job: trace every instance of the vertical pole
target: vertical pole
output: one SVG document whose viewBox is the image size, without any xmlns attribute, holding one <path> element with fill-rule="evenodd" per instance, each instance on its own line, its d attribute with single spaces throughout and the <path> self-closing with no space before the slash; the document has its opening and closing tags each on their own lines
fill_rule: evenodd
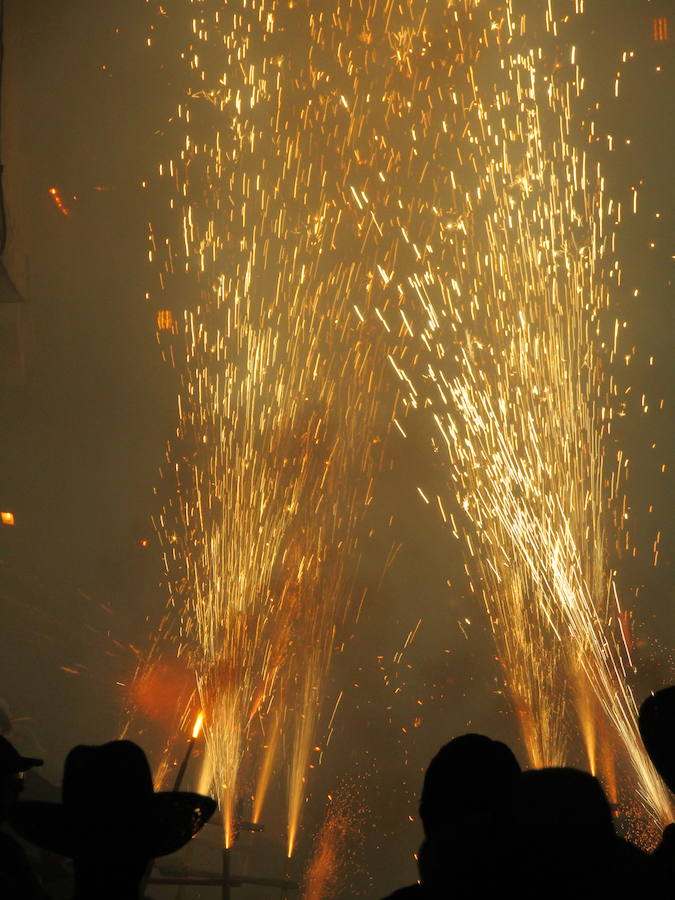
<svg viewBox="0 0 675 900">
<path fill-rule="evenodd" d="M 178 791 L 181 786 L 195 742 L 195 739 L 191 737 L 188 741 L 187 750 L 180 766 L 173 787 L 173 791 Z"/>
<path fill-rule="evenodd" d="M 222 877 L 223 881 L 222 890 L 222 900 L 230 900 L 231 895 L 230 890 L 230 848 L 224 846 L 222 853 Z"/>
</svg>

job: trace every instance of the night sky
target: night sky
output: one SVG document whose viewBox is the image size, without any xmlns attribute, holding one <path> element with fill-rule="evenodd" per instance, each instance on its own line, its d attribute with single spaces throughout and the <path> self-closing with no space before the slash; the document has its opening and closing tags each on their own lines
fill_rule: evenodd
<svg viewBox="0 0 675 900">
<path fill-rule="evenodd" d="M 155 329 L 155 309 L 144 299 L 154 276 L 147 260 L 147 222 L 160 216 L 154 196 L 140 188 L 164 154 L 165 126 L 175 104 L 174 61 L 145 46 L 153 9 L 141 0 L 101 4 L 83 0 L 5 0 L 2 88 L 2 159 L 8 241 L 3 262 L 23 300 L 0 306 L 0 508 L 14 513 L 15 525 L 0 527 L 0 694 L 12 712 L 17 743 L 24 753 L 45 755 L 47 776 L 58 782 L 65 753 L 76 743 L 101 743 L 120 734 L 129 684 L 166 599 L 160 555 L 150 518 L 158 509 L 159 468 L 176 425 L 177 373 L 161 360 Z M 310 779 L 310 802 L 298 859 L 287 871 L 297 877 L 321 817 L 325 795 L 348 783 L 362 839 L 355 841 L 352 883 L 341 896 L 360 891 L 377 896 L 413 878 L 419 827 L 410 821 L 424 766 L 443 741 L 468 729 L 510 742 L 520 757 L 517 730 L 502 690 L 481 601 L 469 591 L 460 544 L 449 539 L 415 490 L 418 484 L 440 484 L 444 476 L 421 438 L 405 440 L 394 432 L 387 437 L 391 469 L 380 474 L 364 534 L 373 527 L 369 553 L 357 573 L 356 594 L 369 589 L 361 621 L 334 664 L 326 711 L 344 690 L 331 743 Z M 632 611 L 638 671 L 632 675 L 638 697 L 673 681 L 675 638 L 670 524 L 673 428 L 672 312 L 675 244 L 673 15 L 666 0 L 588 0 L 578 59 L 587 78 L 587 98 L 601 104 L 594 112 L 599 136 L 614 135 L 612 153 L 605 137 L 594 147 L 606 175 L 606 192 L 629 203 L 631 186 L 639 185 L 638 214 L 627 217 L 617 236 L 624 283 L 614 298 L 616 315 L 625 323 L 623 346 L 639 348 L 630 378 L 632 397 L 615 436 L 632 462 L 627 490 L 637 558 L 626 558 L 616 577 L 625 606 Z M 613 98 L 615 73 L 623 50 L 636 52 L 632 65 L 625 66 L 619 99 Z M 652 19 L 669 15 L 670 40 L 653 41 Z M 284 817 L 280 799 L 270 809 L 269 836 Z M 391 660 L 421 619 L 415 638 L 396 664 Z M 381 575 L 390 547 L 401 544 L 394 563 Z M 658 567 L 653 567 L 652 543 L 661 531 Z M 649 414 L 642 415 L 639 396 L 650 397 Z"/>
</svg>

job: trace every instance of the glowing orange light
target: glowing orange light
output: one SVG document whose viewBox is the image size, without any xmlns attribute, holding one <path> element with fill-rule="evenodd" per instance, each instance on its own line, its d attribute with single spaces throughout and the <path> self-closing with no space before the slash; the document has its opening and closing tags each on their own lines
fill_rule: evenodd
<svg viewBox="0 0 675 900">
<path fill-rule="evenodd" d="M 153 721 L 162 722 L 170 721 L 175 711 L 176 697 L 190 698 L 193 688 L 193 681 L 188 672 L 181 668 L 177 662 L 156 664 L 149 667 L 141 674 L 135 678 L 130 686 L 130 698 L 142 713 Z"/>
<path fill-rule="evenodd" d="M 169 309 L 157 310 L 156 319 L 157 326 L 159 330 L 173 330 L 174 321 L 173 312 Z"/>
<path fill-rule="evenodd" d="M 664 17 L 660 17 L 652 20 L 652 32 L 653 40 L 659 42 L 663 42 L 668 40 L 668 20 Z"/>
<path fill-rule="evenodd" d="M 192 733 L 192 738 L 195 739 L 198 737 L 202 727 L 204 717 L 203 712 L 200 712 L 196 718 Z"/>
<path fill-rule="evenodd" d="M 10 512 L 0 512 L 0 518 L 3 525 L 14 526 L 15 522 L 14 514 Z"/>
<path fill-rule="evenodd" d="M 143 547 L 144 548 L 149 546 L 149 540 L 147 539 L 141 539 L 139 542 L 141 547 Z"/>
<path fill-rule="evenodd" d="M 57 188 L 56 187 L 52 187 L 48 190 L 53 199 L 57 207 L 61 213 L 65 216 L 69 216 L 70 212 L 65 205 L 61 196 Z"/>
</svg>

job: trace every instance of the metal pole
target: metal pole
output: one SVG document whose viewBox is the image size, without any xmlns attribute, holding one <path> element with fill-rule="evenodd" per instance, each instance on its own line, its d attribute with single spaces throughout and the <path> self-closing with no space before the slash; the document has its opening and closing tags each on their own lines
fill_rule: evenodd
<svg viewBox="0 0 675 900">
<path fill-rule="evenodd" d="M 222 888 L 222 900 L 230 900 L 231 895 L 230 888 L 230 847 L 224 847 L 222 853 L 222 877 L 223 881 Z"/>
<path fill-rule="evenodd" d="M 188 745 L 187 750 L 177 774 L 172 791 L 178 791 L 181 786 L 187 767 L 195 742 L 195 738 L 190 738 L 188 741 Z"/>
</svg>

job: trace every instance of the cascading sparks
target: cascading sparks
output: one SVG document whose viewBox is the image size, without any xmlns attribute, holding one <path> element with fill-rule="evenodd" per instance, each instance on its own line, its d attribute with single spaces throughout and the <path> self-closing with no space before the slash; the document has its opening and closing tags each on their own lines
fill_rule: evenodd
<svg viewBox="0 0 675 900">
<path fill-rule="evenodd" d="M 303 50 L 301 37 L 321 30 L 292 5 L 263 0 L 228 4 L 190 1 L 168 14 L 159 6 L 157 43 L 162 43 L 161 27 L 180 34 L 182 66 L 177 111 L 170 130 L 177 150 L 159 167 L 160 187 L 169 202 L 169 225 L 153 226 L 151 259 L 158 264 L 163 304 L 186 310 L 165 350 L 181 373 L 179 429 L 169 455 L 174 490 L 159 524 L 178 622 L 180 650 L 196 673 L 215 788 L 221 799 L 228 847 L 236 832 L 235 802 L 252 781 L 251 758 L 263 756 L 254 811 L 258 817 L 272 768 L 276 736 L 263 754 L 264 732 L 278 727 L 290 735 L 288 835 L 292 852 L 304 796 L 306 775 L 333 647 L 348 612 L 352 579 L 360 553 L 358 526 L 371 499 L 372 479 L 380 464 L 382 430 L 389 421 L 379 389 L 387 358 L 379 330 L 367 335 L 352 307 L 356 293 L 366 313 L 370 306 L 366 260 L 357 258 L 364 245 L 363 212 L 345 210 L 345 156 L 353 153 L 350 110 Z M 344 143 L 335 143 L 330 121 L 338 122 Z"/>
<path fill-rule="evenodd" d="M 482 586 L 498 653 L 532 764 L 557 764 L 566 757 L 566 695 L 574 695 L 589 754 L 595 760 L 596 711 L 601 709 L 628 752 L 648 808 L 661 819 L 669 816 L 667 798 L 641 747 L 613 620 L 617 604 L 604 548 L 604 516 L 614 499 L 606 489 L 601 439 L 611 424 L 603 362 L 615 349 L 603 343 L 610 218 L 601 176 L 587 156 L 571 114 L 582 88 L 574 56 L 561 53 L 562 18 L 546 2 L 457 0 L 434 9 L 424 1 L 367 3 L 185 0 L 167 12 L 157 4 L 156 45 L 177 32 L 181 64 L 171 152 L 158 171 L 170 223 L 153 227 L 151 258 L 158 268 L 164 306 L 186 311 L 165 347 L 181 374 L 180 425 L 168 462 L 177 489 L 161 520 L 182 652 L 197 673 L 215 782 L 222 796 L 228 844 L 233 836 L 236 791 L 253 774 L 241 765 L 268 737 L 255 812 L 259 816 L 280 731 L 290 736 L 288 846 L 294 845 L 307 767 L 335 635 L 345 615 L 359 522 L 379 463 L 386 348 L 415 423 L 429 409 L 467 524 L 465 537 Z M 439 508 L 457 534 L 460 528 L 439 497 Z M 584 4 L 566 3 L 573 18 Z"/>
<path fill-rule="evenodd" d="M 576 64 L 574 48 L 563 44 L 550 5 L 533 3 L 463 4 L 464 29 L 476 35 L 476 20 L 485 23 L 479 44 L 454 87 L 458 101 L 449 139 L 440 150 L 452 167 L 443 206 L 453 211 L 438 228 L 416 275 L 401 282 L 402 303 L 415 326 L 415 362 L 395 350 L 391 363 L 408 390 L 408 409 L 431 408 L 439 451 L 445 453 L 459 506 L 465 512 L 467 545 L 480 581 L 506 683 L 519 717 L 531 765 L 560 764 L 565 755 L 564 707 L 571 683 L 592 765 L 600 710 L 630 759 L 644 806 L 658 823 L 671 820 L 670 801 L 644 750 L 636 727 L 636 705 L 627 681 L 616 621 L 620 611 L 606 557 L 605 514 L 617 498 L 605 484 L 603 440 L 612 427 L 606 369 L 616 348 L 604 340 L 608 305 L 608 230 L 614 222 L 599 170 L 591 165 L 573 109 L 579 113 L 583 79 Z"/>
</svg>

